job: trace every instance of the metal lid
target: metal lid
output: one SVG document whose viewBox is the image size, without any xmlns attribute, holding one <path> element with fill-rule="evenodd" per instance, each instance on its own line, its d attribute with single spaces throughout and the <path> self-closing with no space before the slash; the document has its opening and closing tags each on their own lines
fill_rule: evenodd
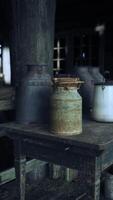
<svg viewBox="0 0 113 200">
<path fill-rule="evenodd" d="M 47 65 L 45 64 L 28 64 L 27 67 L 28 71 L 31 71 L 29 72 L 34 71 L 40 74 L 41 73 L 47 72 Z"/>
<path fill-rule="evenodd" d="M 76 78 L 70 77 L 57 77 L 59 78 L 54 78 L 53 81 L 56 86 L 63 87 L 67 86 L 72 87 L 78 87 L 82 84 L 80 83 L 84 83 L 85 82 L 81 81 L 80 80 L 77 76 Z"/>
<path fill-rule="evenodd" d="M 112 86 L 113 85 L 113 81 L 107 81 L 105 82 L 95 83 L 95 85 L 99 85 L 104 86 L 102 85 L 107 86 Z"/>
</svg>

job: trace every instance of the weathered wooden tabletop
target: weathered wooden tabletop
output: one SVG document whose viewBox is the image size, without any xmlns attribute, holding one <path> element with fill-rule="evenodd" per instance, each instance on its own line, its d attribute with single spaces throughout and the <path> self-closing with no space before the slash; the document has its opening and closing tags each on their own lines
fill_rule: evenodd
<svg viewBox="0 0 113 200">
<path fill-rule="evenodd" d="M 44 161 L 42 160 L 52 163 L 81 171 L 85 176 L 87 180 L 88 193 L 87 194 L 88 198 L 95 200 L 100 200 L 100 188 L 101 172 L 110 167 L 113 163 L 113 123 L 99 123 L 94 121 L 84 120 L 83 123 L 83 131 L 80 135 L 66 136 L 61 136 L 48 131 L 41 128 L 36 124 L 31 124 L 27 125 L 23 124 L 18 124 L 14 122 L 10 123 L 5 123 L 0 125 L 0 130 L 5 132 L 8 136 L 14 140 L 15 154 L 15 165 L 17 174 L 16 175 L 18 184 L 18 188 L 17 192 L 20 199 L 25 199 L 25 170 L 26 156 L 31 157 Z"/>
<path fill-rule="evenodd" d="M 56 142 L 60 142 L 62 143 L 80 147 L 84 147 L 97 150 L 103 150 L 108 147 L 108 145 L 112 144 L 113 142 L 113 123 L 101 123 L 93 121 L 92 121 L 87 120 L 83 121 L 83 131 L 82 133 L 78 135 L 66 136 L 57 135 L 50 132 L 41 128 L 36 124 L 24 125 L 13 122 L 12 123 L 8 123 L 0 124 L 0 130 L 4 131 L 14 137 L 20 137 L 25 139 L 26 138 L 34 140 L 43 139 L 41 140 L 46 139 L 50 141 Z"/>
</svg>

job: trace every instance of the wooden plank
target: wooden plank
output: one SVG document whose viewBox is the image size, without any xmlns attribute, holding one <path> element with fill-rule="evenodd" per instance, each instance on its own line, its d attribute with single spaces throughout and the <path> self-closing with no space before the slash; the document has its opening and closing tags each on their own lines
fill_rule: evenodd
<svg viewBox="0 0 113 200">
<path fill-rule="evenodd" d="M 65 166 L 69 168 L 82 170 L 83 164 L 86 163 L 86 169 L 89 162 L 93 162 L 92 161 L 95 156 L 96 155 L 89 155 L 89 154 L 84 152 L 84 154 L 82 153 L 75 152 L 69 151 L 65 151 L 65 149 L 61 149 L 57 148 L 54 149 L 50 147 L 50 148 L 46 146 L 37 144 L 30 143 L 24 142 L 22 146 L 23 149 L 22 150 L 26 155 L 27 156 L 35 157 L 36 159 L 49 162 L 60 165 Z"/>
<path fill-rule="evenodd" d="M 32 0 L 34 1 L 28 0 L 18 0 L 11 0 L 12 4 L 12 19 L 13 23 L 12 24 L 13 26 L 11 34 L 12 34 L 11 39 L 11 46 L 12 74 L 13 82 L 18 84 L 27 71 L 27 65 L 30 64 L 47 64 L 48 71 L 52 74 L 53 61 L 53 57 L 54 35 L 54 28 L 55 8 L 56 0 Z"/>
<path fill-rule="evenodd" d="M 60 179 L 55 180 L 46 178 L 46 179 L 43 180 L 38 182 L 32 182 L 32 184 L 27 184 L 26 191 L 26 199 L 35 200 L 48 200 L 46 199 L 53 200 L 73 200 L 71 199 L 82 200 L 86 195 L 86 199 L 83 200 L 88 200 L 87 194 L 86 187 L 84 187 L 83 182 L 82 180 L 78 179 L 74 182 L 68 183 Z M 17 199 L 16 186 L 15 181 L 13 181 L 0 187 L 0 200 L 13 200 Z"/>
<path fill-rule="evenodd" d="M 11 110 L 15 109 L 14 101 L 10 99 L 5 99 L 7 100 L 0 100 L 0 111 L 4 111 Z"/>
<path fill-rule="evenodd" d="M 0 87 L 0 100 L 3 100 L 11 98 L 15 96 L 15 92 L 14 88 L 9 86 L 9 87 L 6 86 L 2 87 L 4 86 Z"/>
<path fill-rule="evenodd" d="M 3 129 L 11 135 L 15 137 L 24 137 L 31 138 L 34 140 L 44 139 L 45 140 L 55 141 L 60 143 L 61 142 L 65 144 L 68 144 L 82 147 L 87 148 L 93 149 L 98 151 L 99 150 L 103 150 L 108 146 L 113 143 L 113 123 L 98 123 L 90 121 L 86 122 L 83 123 L 83 133 L 75 136 L 60 136 L 56 134 L 52 134 L 52 132 L 43 129 L 36 124 L 34 125 L 22 125 L 14 123 L 4 124 L 0 125 L 0 129 L 2 130 Z"/>
<path fill-rule="evenodd" d="M 14 180 L 16 178 L 15 175 L 15 168 L 14 167 L 9 169 L 8 169 L 4 171 L 0 172 L 0 185 L 2 185 L 9 182 Z M 46 162 L 44 162 L 35 159 L 31 159 L 33 160 L 27 161 L 26 166 L 26 173 L 32 172 L 34 169 L 39 168 L 40 168 L 40 167 L 42 164 L 42 162 L 44 166 L 44 163 L 46 166 Z"/>
<path fill-rule="evenodd" d="M 0 88 L 0 111 L 4 111 L 11 110 L 15 108 L 15 91 L 13 87 L 6 87 L 8 86 L 4 87 L 6 86 Z"/>
<path fill-rule="evenodd" d="M 104 151 L 101 158 L 102 160 L 102 170 L 104 170 L 108 168 L 109 166 L 113 165 L 113 145 L 110 145 L 109 148 L 106 148 L 106 151 Z"/>
</svg>

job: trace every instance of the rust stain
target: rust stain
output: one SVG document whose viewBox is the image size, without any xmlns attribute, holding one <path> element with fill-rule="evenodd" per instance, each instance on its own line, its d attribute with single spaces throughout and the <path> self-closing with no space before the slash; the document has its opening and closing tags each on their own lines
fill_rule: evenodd
<svg viewBox="0 0 113 200">
<path fill-rule="evenodd" d="M 81 97 L 77 91 L 77 87 L 67 86 L 69 87 L 64 87 L 63 83 L 60 87 L 60 84 L 58 84 L 53 95 L 52 100 L 52 128 L 51 126 L 52 132 L 53 132 L 57 134 L 72 135 L 80 134 L 82 131 L 82 101 Z"/>
</svg>

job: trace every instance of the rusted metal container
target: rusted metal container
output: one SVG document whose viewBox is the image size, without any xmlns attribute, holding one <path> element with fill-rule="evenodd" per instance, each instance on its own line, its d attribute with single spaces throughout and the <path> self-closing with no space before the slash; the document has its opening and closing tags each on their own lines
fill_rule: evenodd
<svg viewBox="0 0 113 200">
<path fill-rule="evenodd" d="M 27 76 L 21 81 L 21 85 L 18 91 L 17 97 L 16 114 L 16 121 L 20 123 L 31 123 L 35 122 L 40 125 L 43 124 L 48 124 L 49 122 L 50 103 L 51 91 L 51 78 L 47 71 L 46 72 L 47 66 L 41 65 L 29 65 L 29 70 Z"/>
<path fill-rule="evenodd" d="M 52 112 L 51 119 L 51 128 L 53 133 L 64 135 L 73 135 L 80 134 L 82 131 L 82 101 L 81 97 L 77 91 L 80 86 L 81 82 L 78 78 L 68 78 L 62 77 L 64 78 L 55 78 L 54 81 L 54 90 L 55 88 L 52 98 L 52 105 L 51 114 Z"/>
</svg>

